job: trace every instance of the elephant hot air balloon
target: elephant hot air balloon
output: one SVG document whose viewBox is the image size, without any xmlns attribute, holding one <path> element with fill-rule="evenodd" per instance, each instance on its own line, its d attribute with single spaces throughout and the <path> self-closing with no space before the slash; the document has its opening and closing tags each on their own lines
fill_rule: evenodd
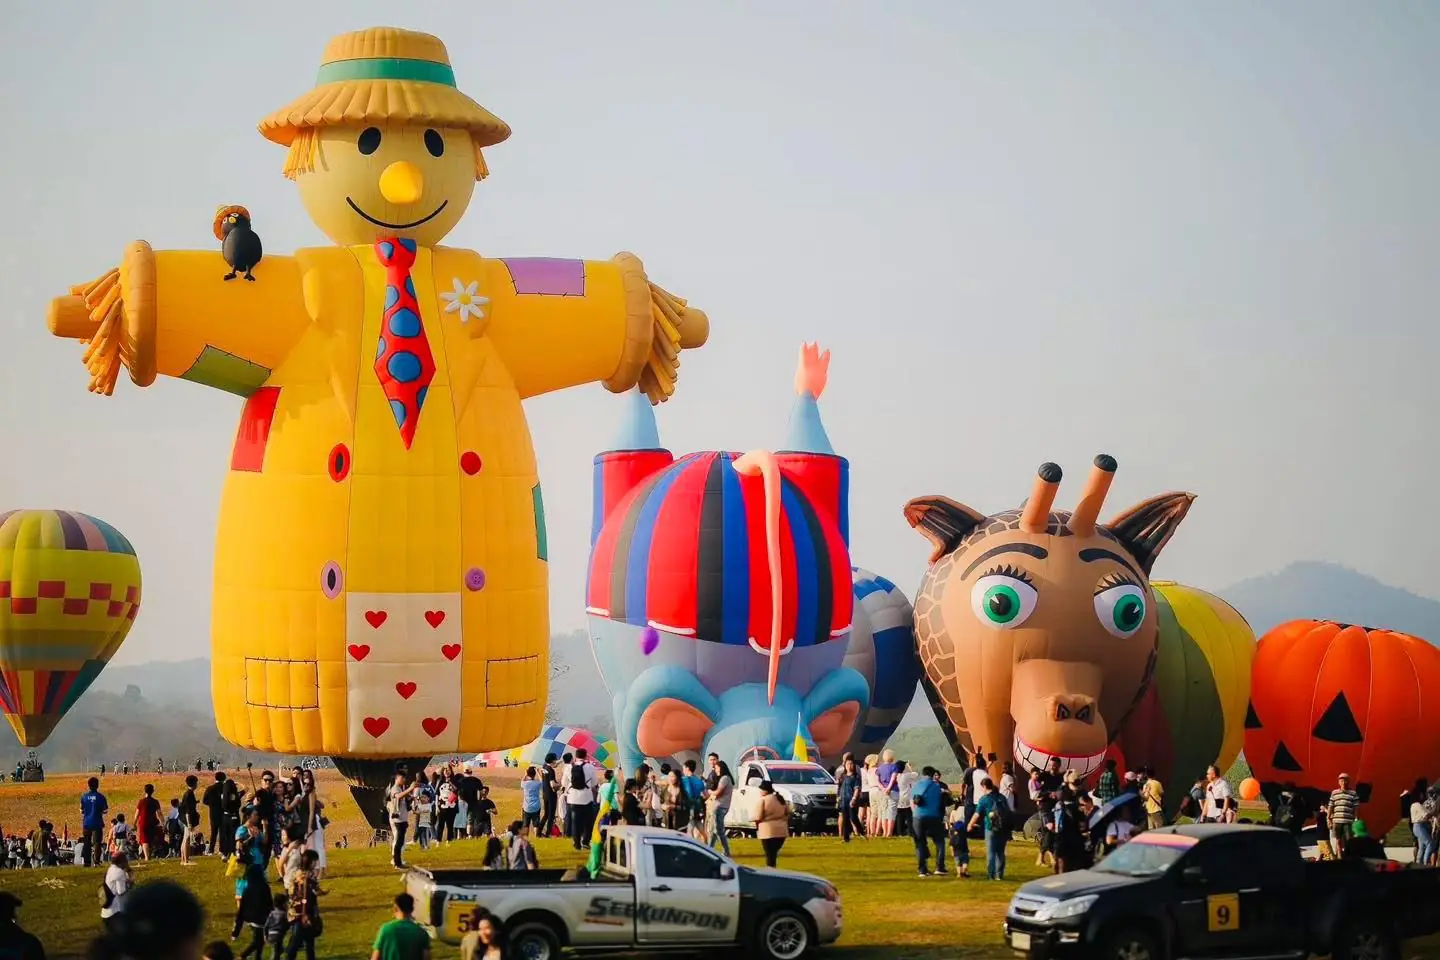
<svg viewBox="0 0 1440 960">
<path fill-rule="evenodd" d="M 1153 681 L 1122 727 L 1109 752 L 1124 769 L 1153 768 L 1164 789 L 1167 812 L 1173 813 L 1190 787 L 1211 763 L 1224 771 L 1234 762 L 1243 745 L 1245 716 L 1255 644 L 1253 630 L 1236 610 L 1216 596 L 1174 582 L 1154 581 L 1159 630 L 1157 665 Z"/>
<path fill-rule="evenodd" d="M 82 513 L 48 510 L 26 510 L 0 513 L 0 705 L 23 746 L 34 747 L 42 743 L 98 675 L 117 650 L 134 624 L 141 598 L 141 574 L 138 559 L 131 543 L 108 523 Z"/>
<path fill-rule="evenodd" d="M 871 702 L 871 684 L 845 661 L 855 608 L 848 540 L 848 461 L 834 453 L 819 417 L 817 400 L 825 384 L 829 355 L 809 345 L 802 350 L 796 402 L 785 450 L 738 455 L 723 451 L 695 452 L 676 459 L 662 447 L 650 407 L 633 396 L 632 420 L 620 444 L 595 458 L 595 507 L 587 595 L 588 630 L 601 674 L 613 698 L 621 766 L 630 771 L 645 757 L 659 759 L 715 752 L 730 763 L 757 747 L 763 755 L 791 758 L 797 739 L 831 757 L 843 749 Z"/>
<path fill-rule="evenodd" d="M 1349 774 L 1360 801 L 1358 814 L 1375 836 L 1382 836 L 1400 819 L 1399 796 L 1418 777 L 1440 774 L 1440 651 L 1424 640 L 1405 634 L 1325 621 L 1297 620 L 1276 627 L 1259 640 L 1252 673 L 1251 705 L 1245 721 L 1245 755 L 1271 806 L 1287 783 L 1313 808 L 1327 800 L 1341 772 Z"/>
</svg>

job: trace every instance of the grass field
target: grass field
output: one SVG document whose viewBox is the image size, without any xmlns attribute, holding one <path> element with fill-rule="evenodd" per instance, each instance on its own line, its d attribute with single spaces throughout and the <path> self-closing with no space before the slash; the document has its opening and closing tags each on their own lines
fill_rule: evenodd
<svg viewBox="0 0 1440 960">
<path fill-rule="evenodd" d="M 794 838 L 782 850 L 780 866 L 826 876 L 840 889 L 845 912 L 845 934 L 830 954 L 850 960 L 920 960 L 1006 956 L 1000 930 L 1005 906 L 1019 882 L 1039 876 L 1034 846 L 1018 841 L 1010 846 L 1010 881 L 917 879 L 912 844 L 908 839 L 843 843 L 833 838 Z M 375 928 L 388 917 L 390 898 L 401 889 L 401 876 L 388 866 L 388 849 L 366 848 L 367 831 L 339 778 L 327 770 L 320 779 L 321 794 L 334 800 L 329 840 L 349 833 L 351 848 L 330 853 L 329 895 L 324 899 L 325 935 L 317 944 L 317 955 L 324 958 L 367 958 Z M 22 925 L 42 938 L 50 957 L 79 957 L 99 925 L 95 894 L 101 875 L 99 869 L 69 868 L 0 872 L 0 888 L 16 893 L 26 903 L 21 912 Z M 0 784 L 0 826 L 7 832 L 23 832 L 42 816 L 61 827 L 68 817 L 73 832 L 78 824 L 78 799 L 85 778 L 61 775 L 41 784 Z M 232 883 L 217 860 L 207 859 L 188 869 L 170 860 L 136 866 L 137 880 L 166 877 L 186 884 L 204 903 L 209 919 L 208 932 L 215 938 L 227 937 L 234 906 Z M 424 853 L 412 845 L 407 851 L 409 862 L 425 866 L 476 866 L 479 846 L 467 841 Z M 519 810 L 515 771 L 497 770 L 486 777 L 503 819 L 509 820 Z M 131 811 L 147 777 L 106 777 L 103 787 L 114 811 Z M 562 840 L 545 840 L 536 845 L 544 867 L 566 867 L 578 864 L 581 856 Z M 758 841 L 733 842 L 738 861 L 757 865 L 763 862 Z M 1410 944 L 1405 957 L 1440 960 L 1440 940 Z M 459 955 L 453 947 L 437 946 L 436 960 L 451 960 Z M 981 844 L 972 842 L 972 852 L 983 871 Z M 180 778 L 168 774 L 157 786 L 177 784 Z M 166 802 L 173 791 L 156 789 Z"/>
</svg>

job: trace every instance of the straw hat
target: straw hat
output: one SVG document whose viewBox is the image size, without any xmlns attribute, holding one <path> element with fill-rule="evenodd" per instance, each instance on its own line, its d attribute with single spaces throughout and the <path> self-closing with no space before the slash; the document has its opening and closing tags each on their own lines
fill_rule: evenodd
<svg viewBox="0 0 1440 960">
<path fill-rule="evenodd" d="M 331 125 L 397 121 L 468 130 L 481 147 L 499 144 L 511 134 L 509 126 L 456 88 L 455 78 L 444 43 L 432 35 L 388 27 L 377 27 L 345 34 L 331 40 L 323 54 L 315 88 L 260 122 L 258 129 L 265 138 L 288 147 L 300 130 Z"/>
</svg>

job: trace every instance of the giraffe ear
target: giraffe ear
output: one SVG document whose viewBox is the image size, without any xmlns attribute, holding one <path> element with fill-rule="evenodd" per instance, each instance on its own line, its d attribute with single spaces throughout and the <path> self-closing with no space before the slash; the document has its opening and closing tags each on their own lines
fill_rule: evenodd
<svg viewBox="0 0 1440 960">
<path fill-rule="evenodd" d="M 1142 571 L 1148 576 L 1158 556 L 1187 514 L 1195 498 L 1192 493 L 1174 492 L 1153 497 L 1134 506 L 1116 517 L 1106 526 L 1136 559 Z"/>
<path fill-rule="evenodd" d="M 908 523 L 930 541 L 933 547 L 929 562 L 934 562 L 955 548 L 963 538 L 985 520 L 985 516 L 966 506 L 943 496 L 928 496 L 910 500 L 904 507 L 904 515 Z"/>
</svg>

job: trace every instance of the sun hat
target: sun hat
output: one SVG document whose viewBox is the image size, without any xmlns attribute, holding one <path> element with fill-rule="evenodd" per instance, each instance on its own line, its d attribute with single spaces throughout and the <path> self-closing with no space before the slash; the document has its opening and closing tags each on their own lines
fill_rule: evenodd
<svg viewBox="0 0 1440 960">
<path fill-rule="evenodd" d="M 512 133 L 508 125 L 457 89 L 454 73 L 444 43 L 432 35 L 390 27 L 374 27 L 341 35 L 331 40 L 323 55 L 315 87 L 287 106 L 267 116 L 257 127 L 265 138 L 288 147 L 301 130 L 335 125 L 396 121 L 467 130 L 481 147 L 499 144 Z"/>
</svg>

